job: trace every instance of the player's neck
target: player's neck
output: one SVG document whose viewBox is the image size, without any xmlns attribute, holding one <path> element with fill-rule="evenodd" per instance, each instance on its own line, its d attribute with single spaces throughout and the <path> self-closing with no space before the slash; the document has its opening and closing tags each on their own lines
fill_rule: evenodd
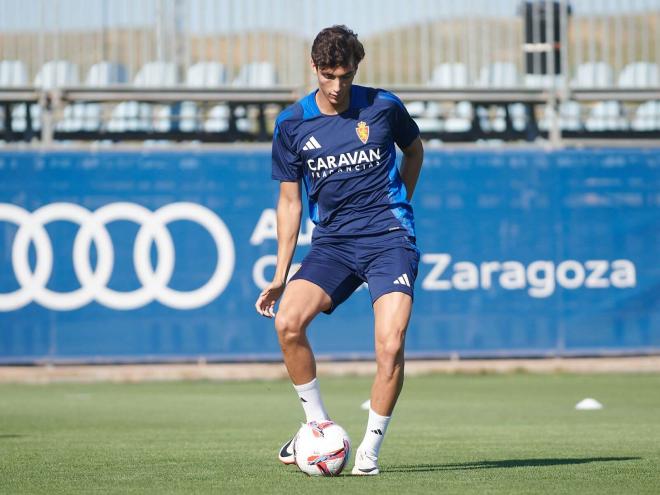
<svg viewBox="0 0 660 495">
<path fill-rule="evenodd" d="M 345 100 L 341 104 L 335 105 L 330 102 L 323 96 L 322 91 L 318 90 L 315 95 L 315 101 L 321 113 L 325 115 L 337 115 L 342 113 L 346 111 L 350 106 L 350 91 Z"/>
</svg>

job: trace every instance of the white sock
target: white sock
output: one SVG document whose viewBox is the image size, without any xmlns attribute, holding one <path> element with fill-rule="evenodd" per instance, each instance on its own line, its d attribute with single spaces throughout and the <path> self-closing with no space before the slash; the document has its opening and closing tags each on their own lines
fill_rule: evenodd
<svg viewBox="0 0 660 495">
<path fill-rule="evenodd" d="M 376 413 L 370 408 L 367 426 L 364 438 L 359 448 L 361 450 L 371 457 L 377 458 L 383 440 L 389 423 L 391 419 L 391 416 L 382 416 Z"/>
<path fill-rule="evenodd" d="M 327 412 L 326 412 L 320 392 L 320 388 L 316 378 L 314 378 L 311 382 L 300 385 L 293 385 L 299 397 L 306 416 L 306 422 L 330 420 Z"/>
</svg>

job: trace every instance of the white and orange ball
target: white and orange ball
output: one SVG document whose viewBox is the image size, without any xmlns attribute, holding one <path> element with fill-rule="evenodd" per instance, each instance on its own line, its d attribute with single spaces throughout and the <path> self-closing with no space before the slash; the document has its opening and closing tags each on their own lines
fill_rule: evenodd
<svg viewBox="0 0 660 495">
<path fill-rule="evenodd" d="M 311 476 L 335 476 L 341 473 L 348 461 L 350 453 L 350 439 L 345 430 L 337 424 L 329 420 L 320 422 L 312 422 L 302 425 L 297 434 L 293 445 L 296 462 L 301 471 Z"/>
</svg>

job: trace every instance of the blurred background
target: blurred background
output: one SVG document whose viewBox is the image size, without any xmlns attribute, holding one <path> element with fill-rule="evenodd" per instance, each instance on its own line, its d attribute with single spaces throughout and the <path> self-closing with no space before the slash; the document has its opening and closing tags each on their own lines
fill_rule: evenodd
<svg viewBox="0 0 660 495">
<path fill-rule="evenodd" d="M 407 349 L 410 357 L 474 357 L 657 354 L 660 350 L 659 188 L 660 102 L 660 0 L 437 0 L 334 2 L 292 0 L 0 0 L 0 363 L 232 360 L 279 360 L 277 341 L 269 323 L 253 313 L 253 300 L 272 275 L 276 249 L 274 216 L 278 185 L 270 180 L 269 146 L 276 114 L 315 87 L 308 56 L 314 35 L 324 27 L 343 22 L 358 33 L 367 53 L 355 83 L 387 88 L 400 96 L 420 127 L 427 151 L 423 176 L 414 201 L 422 259 Z M 371 357 L 371 314 L 365 289 L 360 291 L 331 318 L 320 318 L 311 337 L 318 352 L 329 359 Z M 308 250 L 312 226 L 305 224 L 295 262 Z"/>
</svg>

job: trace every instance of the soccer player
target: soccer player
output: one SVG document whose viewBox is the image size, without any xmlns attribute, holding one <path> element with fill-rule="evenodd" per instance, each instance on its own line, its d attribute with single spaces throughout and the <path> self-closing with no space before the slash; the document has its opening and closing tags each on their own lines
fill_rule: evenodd
<svg viewBox="0 0 660 495">
<path fill-rule="evenodd" d="M 332 26 L 321 31 L 314 40 L 311 52 L 311 66 L 318 80 L 318 88 L 282 112 L 277 119 L 272 148 L 272 178 L 280 182 L 277 210 L 277 261 L 274 281 L 260 293 L 255 305 L 258 314 L 273 318 L 286 367 L 303 407 L 307 422 L 329 420 L 317 382 L 315 359 L 306 336 L 307 325 L 321 312 L 330 314 L 364 282 L 368 283 L 375 319 L 375 349 L 377 370 L 371 392 L 370 410 L 365 436 L 357 450 L 353 474 L 372 475 L 379 473 L 378 460 L 379 451 L 404 380 L 404 342 L 413 302 L 413 288 L 418 269 L 419 252 L 416 246 L 411 200 L 423 161 L 423 150 L 418 128 L 399 99 L 390 92 L 351 84 L 365 53 L 357 35 L 345 26 Z M 286 282 L 300 227 L 302 207 L 301 182 L 305 185 L 311 218 L 315 224 L 310 251 L 295 274 Z M 292 439 L 281 447 L 279 458 L 285 464 L 293 463 Z M 402 164 L 397 168 L 395 143 L 403 153 Z M 273 306 L 283 296 L 276 315 Z"/>
</svg>

